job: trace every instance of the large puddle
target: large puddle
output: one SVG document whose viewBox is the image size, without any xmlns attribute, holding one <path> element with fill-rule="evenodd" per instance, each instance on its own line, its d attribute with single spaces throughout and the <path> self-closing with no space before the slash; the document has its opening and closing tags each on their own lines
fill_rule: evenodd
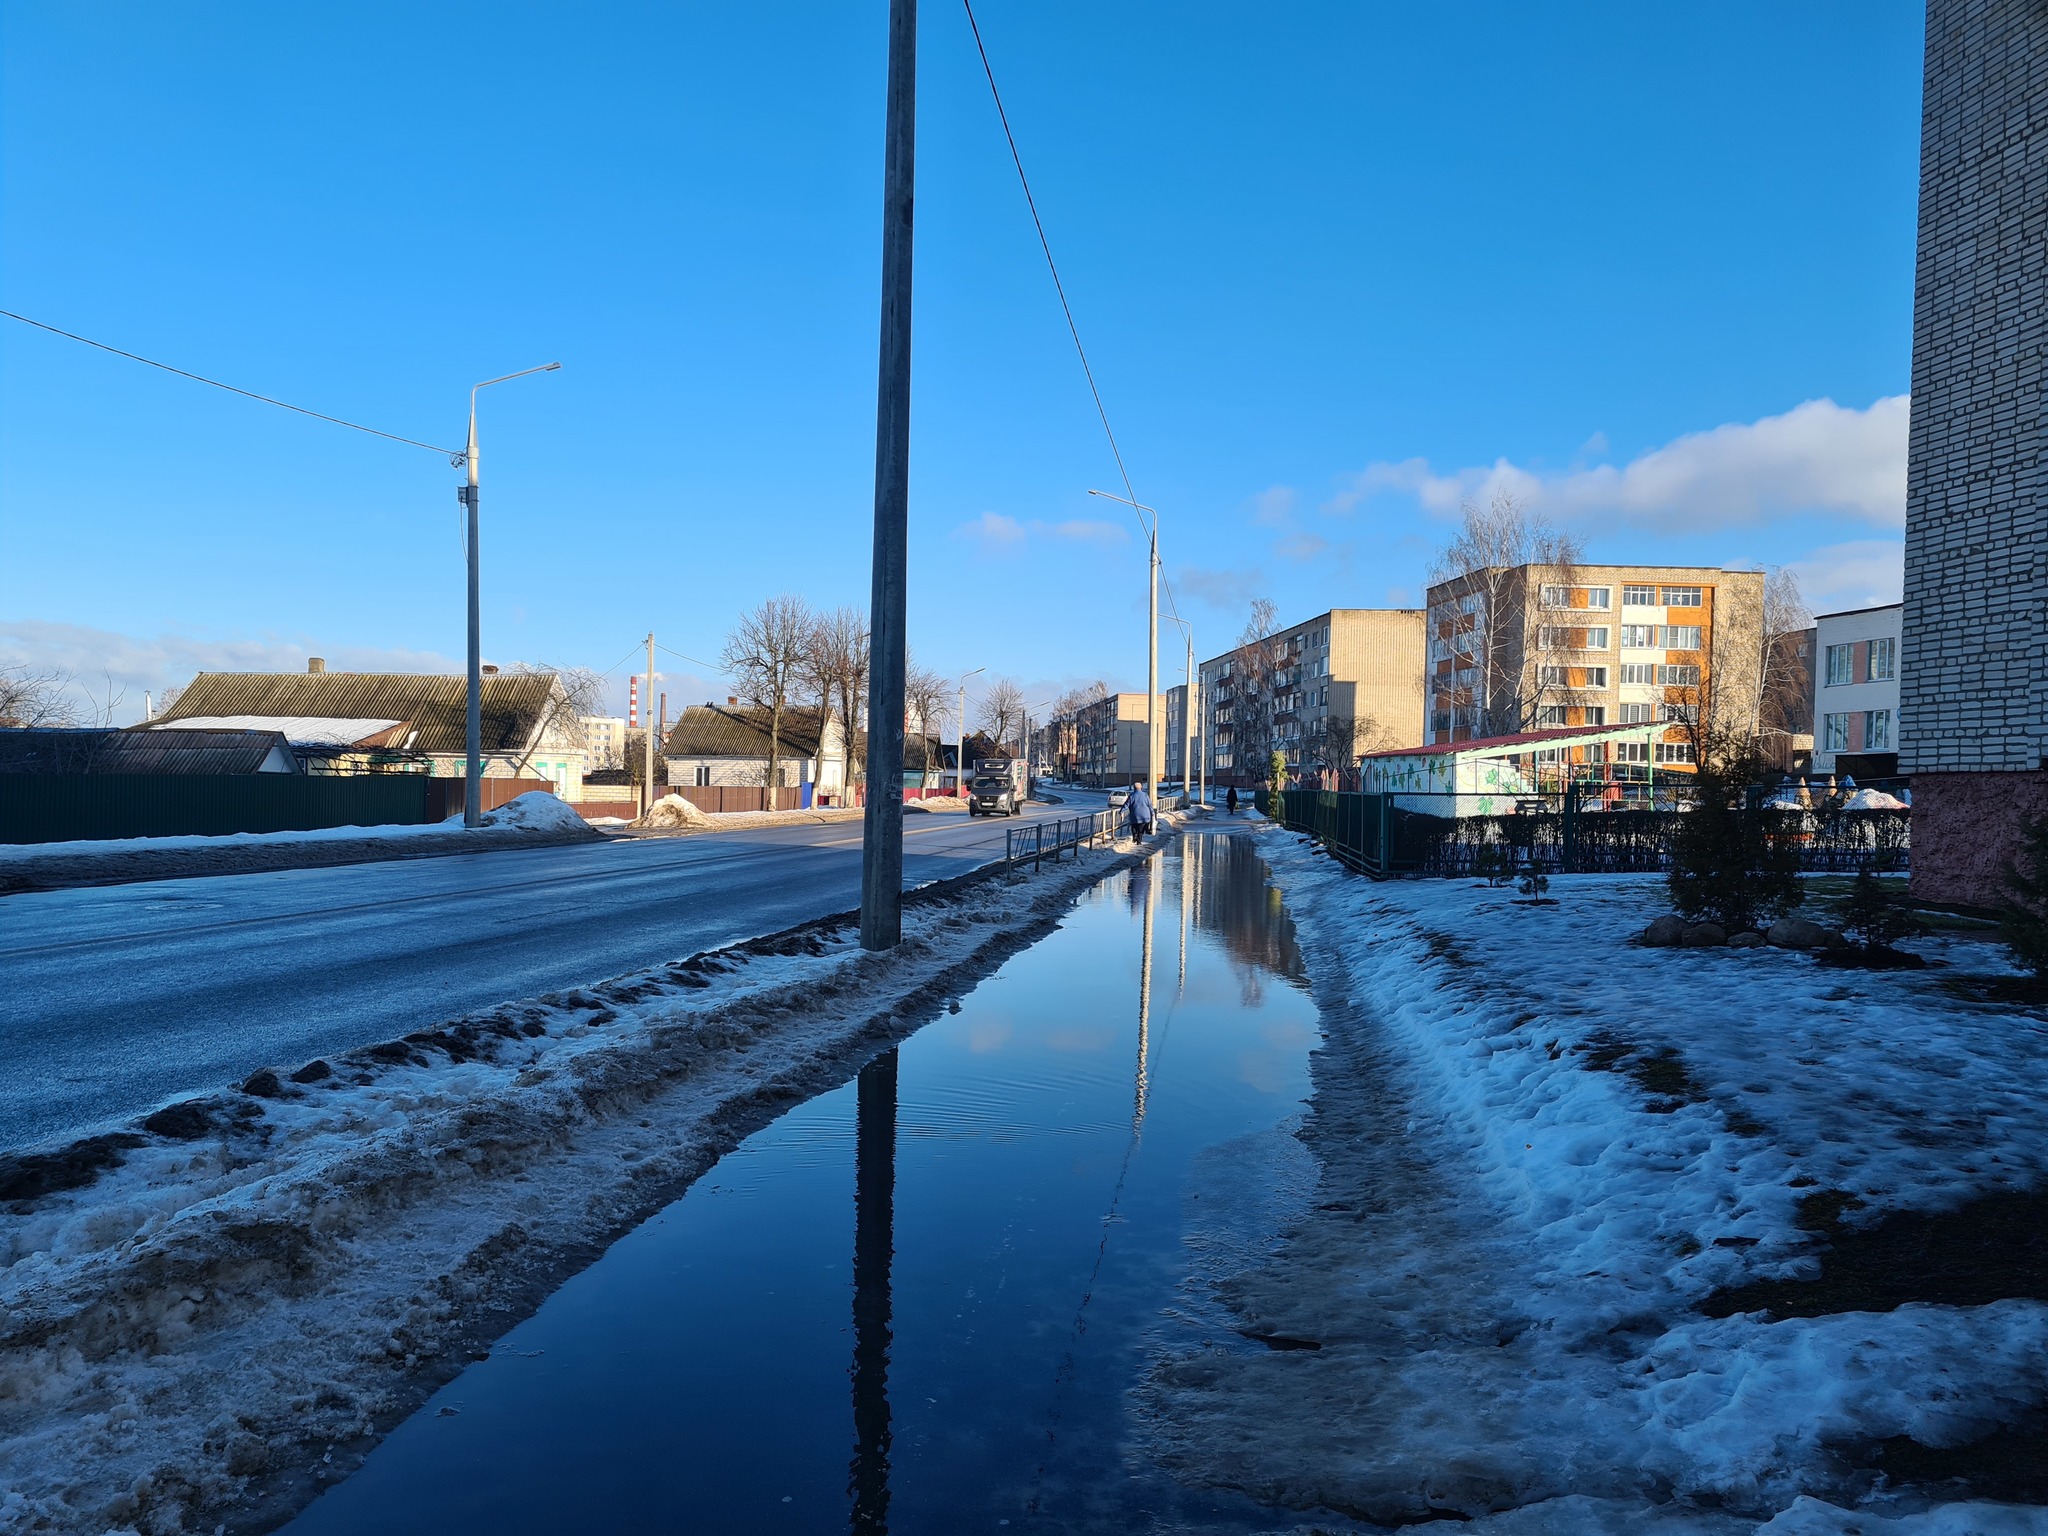
<svg viewBox="0 0 2048 1536">
<path fill-rule="evenodd" d="M 1317 1014 L 1299 982 L 1290 923 L 1248 838 L 1199 835 L 1092 889 L 1054 932 L 842 1088 L 797 1107 L 721 1160 L 689 1193 L 622 1239 L 390 1436 L 355 1476 L 322 1496 L 291 1532 L 862 1531 L 1256 1529 L 1273 1519 L 1232 1495 L 1189 1490 L 1148 1462 L 1130 1394 L 1160 1352 L 1210 1340 L 1249 1349 L 1209 1297 L 1209 1277 L 1245 1261 L 1306 1187 L 1305 1157 L 1288 1131 L 1307 1093 Z"/>
</svg>

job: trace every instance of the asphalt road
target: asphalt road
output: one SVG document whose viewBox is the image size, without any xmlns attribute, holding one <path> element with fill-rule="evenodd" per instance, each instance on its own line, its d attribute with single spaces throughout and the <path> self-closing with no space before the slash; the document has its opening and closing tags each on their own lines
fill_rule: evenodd
<svg viewBox="0 0 2048 1536">
<path fill-rule="evenodd" d="M 494 1003 L 607 979 L 859 905 L 861 825 L 854 822 L 588 844 L 12 895 L 0 900 L 0 1149 L 103 1130 L 180 1095 L 214 1090 L 266 1065 L 287 1067 L 397 1036 Z M 957 813 L 906 817 L 905 885 L 965 872 L 1002 852 L 1005 828 L 1102 807 L 1102 795 L 1067 791 L 1070 804 L 1031 808 L 1017 819 L 972 819 Z"/>
</svg>

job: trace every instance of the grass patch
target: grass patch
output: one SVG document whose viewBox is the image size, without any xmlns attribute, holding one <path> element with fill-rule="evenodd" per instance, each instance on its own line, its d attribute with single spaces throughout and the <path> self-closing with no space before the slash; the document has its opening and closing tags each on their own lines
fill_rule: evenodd
<svg viewBox="0 0 2048 1536">
<path fill-rule="evenodd" d="M 1711 1318 L 1764 1310 L 1775 1319 L 1821 1316 L 1850 1311 L 1889 1311 L 1910 1302 L 1971 1307 L 2011 1298 L 2048 1300 L 2048 1187 L 1984 1194 L 1951 1211 L 1896 1213 L 1864 1228 L 1848 1227 L 1845 1217 L 1864 1202 L 1841 1190 L 1818 1190 L 1799 1201 L 1801 1225 L 1825 1238 L 1819 1277 L 1808 1280 L 1761 1280 L 1714 1292 L 1701 1308 Z"/>
</svg>

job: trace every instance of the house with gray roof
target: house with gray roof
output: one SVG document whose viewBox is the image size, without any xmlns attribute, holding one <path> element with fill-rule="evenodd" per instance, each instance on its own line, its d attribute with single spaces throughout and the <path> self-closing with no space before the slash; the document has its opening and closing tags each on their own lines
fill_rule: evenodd
<svg viewBox="0 0 2048 1536">
<path fill-rule="evenodd" d="M 725 705 L 706 704 L 684 708 L 669 735 L 664 753 L 671 787 L 761 787 L 767 782 L 771 710 L 729 698 Z M 856 732 L 850 743 L 837 710 L 792 706 L 782 710 L 778 739 L 778 788 L 813 783 L 818 803 L 843 804 L 849 751 L 857 780 L 865 747 L 864 733 Z"/>
</svg>

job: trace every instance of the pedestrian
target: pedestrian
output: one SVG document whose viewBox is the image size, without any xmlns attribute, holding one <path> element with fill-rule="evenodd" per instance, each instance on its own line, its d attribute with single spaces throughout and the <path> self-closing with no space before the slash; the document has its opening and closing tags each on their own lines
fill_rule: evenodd
<svg viewBox="0 0 2048 1536">
<path fill-rule="evenodd" d="M 1238 795 L 1234 785 L 1228 788 L 1226 800 L 1228 814 L 1235 815 L 1238 809 Z"/>
<path fill-rule="evenodd" d="M 1142 786 L 1133 784 L 1127 802 L 1127 808 L 1134 838 L 1141 839 L 1150 835 L 1152 828 L 1153 812 L 1151 804 Z"/>
</svg>

